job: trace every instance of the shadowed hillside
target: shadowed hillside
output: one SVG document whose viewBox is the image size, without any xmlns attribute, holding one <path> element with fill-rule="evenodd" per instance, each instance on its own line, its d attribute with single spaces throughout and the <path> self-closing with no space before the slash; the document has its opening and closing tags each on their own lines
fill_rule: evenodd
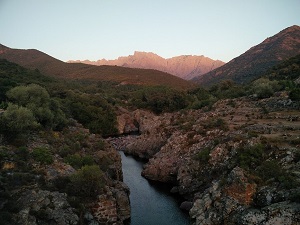
<svg viewBox="0 0 300 225">
<path fill-rule="evenodd" d="M 193 79 L 195 81 L 200 84 L 205 85 L 210 85 L 215 84 L 223 80 L 230 79 L 238 83 L 247 83 L 257 78 L 273 66 L 279 63 L 280 61 L 285 60 L 298 54 L 300 54 L 300 27 L 295 25 L 285 29 L 277 34 L 271 37 L 266 39 L 261 43 L 251 48 L 243 54 L 235 58 L 226 64 L 208 73 L 199 76 Z"/>
<path fill-rule="evenodd" d="M 113 66 L 96 66 L 77 63 L 73 64 L 65 63 L 37 50 L 31 49 L 27 50 L 13 49 L 0 45 L 0 57 L 28 68 L 41 70 L 40 71 L 44 74 L 63 78 L 80 79 L 86 79 L 100 81 L 114 81 L 123 84 L 153 85 L 164 85 L 176 88 L 187 88 L 193 85 L 192 84 L 170 74 L 155 70 L 147 69 L 137 69 Z"/>
</svg>

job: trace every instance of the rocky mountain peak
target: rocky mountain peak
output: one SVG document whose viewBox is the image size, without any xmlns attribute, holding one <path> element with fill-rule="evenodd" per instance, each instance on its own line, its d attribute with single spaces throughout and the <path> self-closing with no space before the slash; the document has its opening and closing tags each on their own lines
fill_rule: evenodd
<svg viewBox="0 0 300 225">
<path fill-rule="evenodd" d="M 133 55 L 119 57 L 118 59 L 112 60 L 108 60 L 104 59 L 96 61 L 91 61 L 87 60 L 83 61 L 75 60 L 77 61 L 67 61 L 71 63 L 78 62 L 95 65 L 114 65 L 133 68 L 153 69 L 163 71 L 187 80 L 192 79 L 196 75 L 203 74 L 221 66 L 225 63 L 219 60 L 214 60 L 204 56 L 190 55 L 185 55 L 177 56 L 170 58 L 164 58 L 156 54 L 151 52 L 135 51 Z"/>
</svg>

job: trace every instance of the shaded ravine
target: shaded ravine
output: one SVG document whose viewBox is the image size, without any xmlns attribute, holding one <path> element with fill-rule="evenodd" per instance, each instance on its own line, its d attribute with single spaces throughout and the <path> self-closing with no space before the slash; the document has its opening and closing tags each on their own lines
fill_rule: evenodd
<svg viewBox="0 0 300 225">
<path fill-rule="evenodd" d="M 152 184 L 148 182 L 145 178 L 141 176 L 141 172 L 143 167 L 143 162 L 138 161 L 131 156 L 126 156 L 123 152 L 119 151 L 122 159 L 122 166 L 124 181 L 130 188 L 131 216 L 131 220 L 126 224 L 129 225 L 186 225 L 190 224 L 189 221 L 188 215 L 180 210 L 178 203 L 174 197 L 168 191 L 161 188 L 156 184 Z"/>
</svg>

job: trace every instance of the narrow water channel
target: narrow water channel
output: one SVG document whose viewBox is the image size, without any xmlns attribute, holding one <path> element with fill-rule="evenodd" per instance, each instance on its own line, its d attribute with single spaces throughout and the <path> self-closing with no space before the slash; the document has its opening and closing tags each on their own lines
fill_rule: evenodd
<svg viewBox="0 0 300 225">
<path fill-rule="evenodd" d="M 170 195 L 169 191 L 159 187 L 157 184 L 152 184 L 147 181 L 141 174 L 143 163 L 134 159 L 132 156 L 127 156 L 122 152 L 120 152 L 122 159 L 122 166 L 124 181 L 130 188 L 131 216 L 131 222 L 130 220 L 127 225 L 190 225 L 188 215 L 180 210 L 178 203 L 174 197 Z"/>
</svg>

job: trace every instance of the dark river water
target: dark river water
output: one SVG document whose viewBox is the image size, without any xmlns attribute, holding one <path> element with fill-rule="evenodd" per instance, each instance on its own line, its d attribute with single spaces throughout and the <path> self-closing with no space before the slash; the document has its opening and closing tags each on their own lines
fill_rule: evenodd
<svg viewBox="0 0 300 225">
<path fill-rule="evenodd" d="M 182 212 L 179 208 L 179 203 L 174 196 L 170 195 L 170 193 L 168 189 L 160 187 L 156 184 L 149 183 L 146 179 L 141 176 L 142 166 L 143 168 L 143 162 L 137 161 L 131 156 L 127 156 L 122 152 L 120 152 L 122 159 L 122 166 L 124 181 L 130 188 L 131 214 L 131 220 L 126 224 L 131 225 L 186 225 L 190 224 L 189 219 L 187 214 Z"/>
</svg>

